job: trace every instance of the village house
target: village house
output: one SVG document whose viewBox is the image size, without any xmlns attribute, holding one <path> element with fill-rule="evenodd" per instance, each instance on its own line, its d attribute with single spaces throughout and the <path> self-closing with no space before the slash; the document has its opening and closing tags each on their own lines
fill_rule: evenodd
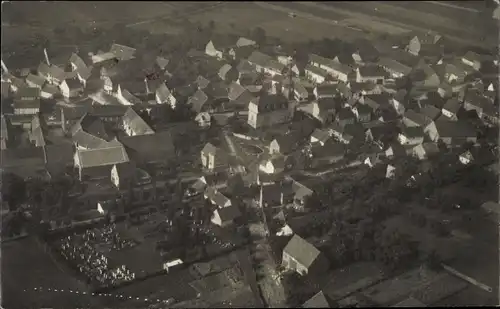
<svg viewBox="0 0 500 309">
<path fill-rule="evenodd" d="M 270 56 L 263 53 L 259 51 L 253 51 L 249 58 L 247 59 L 248 63 L 254 66 L 255 70 L 260 73 L 263 73 L 265 68 L 272 59 Z"/>
<path fill-rule="evenodd" d="M 445 63 L 441 64 L 442 70 L 442 77 L 443 75 L 445 81 L 451 85 L 464 83 L 465 81 L 466 76 L 470 73 L 468 67 L 467 67 L 463 64 L 456 61 L 455 62 Z"/>
<path fill-rule="evenodd" d="M 347 83 L 353 73 L 353 69 L 349 66 L 335 61 L 332 61 L 329 65 L 324 68 L 334 79 L 342 82 Z"/>
<path fill-rule="evenodd" d="M 325 84 L 321 85 L 318 85 L 314 88 L 313 93 L 315 96 L 317 100 L 325 98 L 334 98 L 338 96 L 339 94 L 337 86 L 333 84 Z"/>
<path fill-rule="evenodd" d="M 204 147 L 201 152 L 201 156 L 202 166 L 207 169 L 209 170 L 213 170 L 223 165 L 225 161 L 224 162 L 225 159 L 223 151 L 210 143 L 207 143 Z"/>
<path fill-rule="evenodd" d="M 110 176 L 112 184 L 118 189 L 124 189 L 135 184 L 136 179 L 136 167 L 134 161 L 129 161 L 127 162 L 119 163 L 112 166 L 111 172 L 111 176 Z"/>
<path fill-rule="evenodd" d="M 320 274 L 328 269 L 328 262 L 321 252 L 311 244 L 299 236 L 298 235 L 294 235 L 285 247 L 283 251 L 282 264 L 286 269 L 289 269 L 301 275 L 313 275 Z"/>
<path fill-rule="evenodd" d="M 490 102 L 488 98 L 485 97 L 476 91 L 467 91 L 466 95 L 465 96 L 463 105 L 465 110 L 468 111 L 475 111 L 477 114 L 479 118 L 483 118 L 483 113 L 485 110 L 494 109 L 498 110 L 498 107 L 496 107 Z"/>
<path fill-rule="evenodd" d="M 281 75 L 285 72 L 286 66 L 276 60 L 272 59 L 270 59 L 263 67 L 263 71 L 265 74 L 269 74 L 270 76 Z"/>
<path fill-rule="evenodd" d="M 306 88 L 300 81 L 299 79 L 293 77 L 292 81 L 292 85 L 290 85 L 290 83 L 288 79 L 284 79 L 283 90 L 283 95 L 288 98 L 289 94 L 290 88 L 293 88 L 293 99 L 299 102 L 304 102 L 308 101 L 309 97 L 309 92 Z"/>
<path fill-rule="evenodd" d="M 76 79 L 65 79 L 60 83 L 59 87 L 61 92 L 64 97 L 68 98 L 72 98 L 80 96 L 83 93 L 84 89 L 83 85 Z"/>
<path fill-rule="evenodd" d="M 385 93 L 381 93 L 379 94 L 367 94 L 360 98 L 359 101 L 362 104 L 368 106 L 372 109 L 374 113 L 378 113 L 379 111 L 392 109 L 391 104 L 391 97 L 389 94 Z"/>
<path fill-rule="evenodd" d="M 45 84 L 40 93 L 41 98 L 46 99 L 51 99 L 55 97 L 60 91 L 58 87 L 54 85 L 49 84 Z"/>
<path fill-rule="evenodd" d="M 116 59 L 120 61 L 124 61 L 131 60 L 135 58 L 135 55 L 136 49 L 131 47 L 119 44 L 113 43 L 110 48 L 109 52 L 115 55 Z"/>
<path fill-rule="evenodd" d="M 71 127 L 70 132 L 73 143 L 79 148 L 90 149 L 98 148 L 103 145 L 112 140 L 112 137 L 109 130 L 109 127 L 106 126 L 102 120 L 88 113 L 86 113 Z"/>
<path fill-rule="evenodd" d="M 80 180 L 88 178 L 94 179 L 99 178 L 105 178 L 110 177 L 112 167 L 116 164 L 130 162 L 126 151 L 122 144 L 116 140 L 111 140 L 113 141 L 101 145 L 92 149 L 77 148 L 74 157 L 74 165 L 78 170 Z"/>
<path fill-rule="evenodd" d="M 207 44 L 205 48 L 205 52 L 208 56 L 215 57 L 219 59 L 223 59 L 225 55 L 228 51 L 231 45 L 227 42 L 222 41 L 224 40 L 215 39 L 211 39 Z"/>
<path fill-rule="evenodd" d="M 291 119 L 291 113 L 289 110 L 287 99 L 281 95 L 262 95 L 262 96 L 252 99 L 248 105 L 248 117 L 247 121 L 249 125 L 255 129 L 268 126 L 275 124 L 286 123 Z"/>
<path fill-rule="evenodd" d="M 359 83 L 372 82 L 372 83 L 381 85 L 384 84 L 384 83 L 387 73 L 382 67 L 375 65 L 370 65 L 368 66 L 360 67 L 356 69 L 356 82 Z"/>
<path fill-rule="evenodd" d="M 320 146 L 324 146 L 325 144 L 332 136 L 329 130 L 327 129 L 322 129 L 316 128 L 313 132 L 310 137 L 310 143 L 314 145 L 315 144 L 319 144 Z"/>
<path fill-rule="evenodd" d="M 194 84 L 198 87 L 196 88 L 202 90 L 208 87 L 210 83 L 210 80 L 200 75 L 199 75 L 195 81 Z"/>
<path fill-rule="evenodd" d="M 13 111 L 15 115 L 34 115 L 39 113 L 40 111 L 40 101 L 41 100 L 37 99 L 36 100 L 32 100 L 28 101 L 24 100 L 14 100 L 13 107 Z"/>
<path fill-rule="evenodd" d="M 396 175 L 396 167 L 390 164 L 388 164 L 386 168 L 386 176 L 384 176 L 388 179 L 394 179 Z"/>
<path fill-rule="evenodd" d="M 345 108 L 341 108 L 337 114 L 336 113 L 335 119 L 338 124 L 343 127 L 350 124 L 354 124 L 356 120 L 356 116 L 351 109 Z"/>
<path fill-rule="evenodd" d="M 455 121 L 438 119 L 435 123 L 439 139 L 448 147 L 457 147 L 462 145 L 467 142 L 476 143 L 477 141 L 477 134 L 474 128 L 467 123 L 465 123 L 462 121 Z"/>
<path fill-rule="evenodd" d="M 208 97 L 206 93 L 202 90 L 198 89 L 188 100 L 187 103 L 193 111 L 199 114 L 203 111 L 207 111 L 211 108 L 210 107 L 208 103 Z"/>
<path fill-rule="evenodd" d="M 229 64 L 225 64 L 219 69 L 218 74 L 218 75 L 223 81 L 232 82 L 237 80 L 239 76 L 239 72 Z"/>
<path fill-rule="evenodd" d="M 407 97 L 407 91 L 403 89 L 397 92 L 391 97 L 390 102 L 394 109 L 398 114 L 398 115 L 402 115 L 405 113 L 408 103 L 406 99 Z"/>
<path fill-rule="evenodd" d="M 408 76 L 412 70 L 412 68 L 405 65 L 401 63 L 396 60 L 390 58 L 384 57 L 379 60 L 378 65 L 385 69 L 389 74 L 391 78 L 397 79 L 406 76 Z"/>
<path fill-rule="evenodd" d="M 177 108 L 176 107 L 177 101 L 170 90 L 165 83 L 161 83 L 161 84 L 156 90 L 155 98 L 158 105 L 159 104 L 167 104 L 173 109 Z"/>
<path fill-rule="evenodd" d="M 151 134 L 155 133 L 151 127 L 138 115 L 134 109 L 130 108 L 125 112 L 122 118 L 122 125 L 125 132 L 128 136 L 144 135 Z"/>
<path fill-rule="evenodd" d="M 267 174 L 278 174 L 284 171 L 285 169 L 285 157 L 280 155 L 276 156 L 275 156 L 264 158 L 263 159 L 259 166 L 259 170 Z"/>
<path fill-rule="evenodd" d="M 238 60 L 236 61 L 247 59 L 255 49 L 255 45 L 245 45 L 247 46 L 243 46 L 237 47 L 239 46 L 233 47 L 231 48 L 228 53 L 230 57 L 234 60 Z"/>
<path fill-rule="evenodd" d="M 317 293 L 303 304 L 302 304 L 301 308 L 332 308 L 332 303 L 328 298 L 323 292 L 324 291 L 320 291 Z"/>
<path fill-rule="evenodd" d="M 421 127 L 408 127 L 404 126 L 401 130 L 401 131 L 398 135 L 398 141 L 403 145 L 415 145 L 423 143 L 424 137 L 424 133 Z"/>
<path fill-rule="evenodd" d="M 26 84 L 30 87 L 41 89 L 42 89 L 45 83 L 45 79 L 43 77 L 36 75 L 30 73 L 26 78 Z"/>
<path fill-rule="evenodd" d="M 285 134 L 279 136 L 272 140 L 269 146 L 269 152 L 272 156 L 273 155 L 277 154 L 286 155 L 292 152 L 297 145 L 297 141 L 295 136 L 292 134 Z"/>
<path fill-rule="evenodd" d="M 292 189 L 294 193 L 293 196 L 293 206 L 295 210 L 300 211 L 306 211 L 306 200 L 315 192 L 304 185 L 296 181 L 293 181 L 292 185 Z"/>
<path fill-rule="evenodd" d="M 352 108 L 352 111 L 355 115 L 358 121 L 362 123 L 370 122 L 372 119 L 372 110 L 369 106 L 361 104 L 358 104 Z"/>
<path fill-rule="evenodd" d="M 468 51 L 461 59 L 464 64 L 473 68 L 477 71 L 479 71 L 481 67 L 482 61 L 483 61 L 480 55 L 474 52 L 470 51 Z"/>
<path fill-rule="evenodd" d="M 442 79 L 436 70 L 424 62 L 416 65 L 413 69 L 412 73 L 410 74 L 410 78 L 412 82 L 415 87 L 425 87 L 423 88 L 439 87 L 442 82 Z"/>
<path fill-rule="evenodd" d="M 322 145 L 313 146 L 311 151 L 312 159 L 311 163 L 312 167 L 317 167 L 329 165 L 336 163 L 344 159 L 345 153 L 345 145 L 330 139 Z"/>
<path fill-rule="evenodd" d="M 442 112 L 442 109 L 440 109 L 434 106 L 429 104 L 430 105 L 426 105 L 421 108 L 420 109 L 420 113 L 425 116 L 434 121 L 440 117 Z"/>
<path fill-rule="evenodd" d="M 320 84 L 324 83 L 329 75 L 327 71 L 318 67 L 310 65 L 305 66 L 305 77 L 309 80 L 313 82 L 313 83 Z"/>
<path fill-rule="evenodd" d="M 213 187 L 207 187 L 204 194 L 204 198 L 210 201 L 213 205 L 217 206 L 217 208 L 224 208 L 232 206 L 231 199 L 228 198 Z"/>
<path fill-rule="evenodd" d="M 168 131 L 160 131 L 154 134 L 130 136 L 124 135 L 120 137 L 120 141 L 124 146 L 130 158 L 138 164 L 146 164 L 164 166 L 171 166 L 172 161 L 177 157 L 176 150 L 171 132 L 167 130 Z"/>
<path fill-rule="evenodd" d="M 308 59 L 308 64 L 310 65 L 324 70 L 331 65 L 332 61 L 333 60 L 314 54 L 309 54 Z"/>
<path fill-rule="evenodd" d="M 420 127 L 423 131 L 432 141 L 436 141 L 438 136 L 435 122 L 430 118 L 422 114 L 416 112 L 412 110 L 407 110 L 403 116 L 402 123 L 407 127 Z"/>
<path fill-rule="evenodd" d="M 234 224 L 234 220 L 240 217 L 241 216 L 241 212 L 239 210 L 237 206 L 228 206 L 230 207 L 219 208 L 215 209 L 212 216 L 211 221 L 214 224 L 221 227 L 226 227 L 230 226 Z"/>
<path fill-rule="evenodd" d="M 449 99 L 448 99 L 442 109 L 442 114 L 451 120 L 458 120 L 457 116 L 459 111 L 461 108 L 461 104 L 458 100 L 458 99 L 454 97 Z"/>
<path fill-rule="evenodd" d="M 415 36 L 410 40 L 408 44 L 405 48 L 406 51 L 411 54 L 417 56 L 420 54 L 423 49 L 427 47 L 426 45 L 435 45 L 439 44 L 442 39 L 442 36 L 438 34 L 432 33 L 427 33 L 427 34 L 420 36 Z"/>
</svg>

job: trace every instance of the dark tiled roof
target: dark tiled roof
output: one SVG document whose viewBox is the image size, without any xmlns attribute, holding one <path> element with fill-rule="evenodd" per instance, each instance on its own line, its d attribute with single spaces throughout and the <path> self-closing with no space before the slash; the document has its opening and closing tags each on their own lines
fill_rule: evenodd
<svg viewBox="0 0 500 309">
<path fill-rule="evenodd" d="M 130 154 L 134 160 L 136 155 L 138 160 L 145 161 L 169 160 L 175 156 L 175 149 L 172 136 L 169 131 L 162 131 L 154 134 L 131 136 L 123 136 L 120 140 Z"/>
</svg>

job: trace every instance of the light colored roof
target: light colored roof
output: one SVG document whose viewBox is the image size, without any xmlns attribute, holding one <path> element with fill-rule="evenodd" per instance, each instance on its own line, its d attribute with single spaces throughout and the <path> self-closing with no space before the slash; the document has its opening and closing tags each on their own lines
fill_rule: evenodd
<svg viewBox="0 0 500 309">
<path fill-rule="evenodd" d="M 305 68 L 305 71 L 308 71 L 316 75 L 323 76 L 321 77 L 326 77 L 329 75 L 327 71 L 323 69 L 308 64 Z"/>
<path fill-rule="evenodd" d="M 331 306 L 323 291 L 320 291 L 317 293 L 302 305 L 302 308 L 330 308 Z"/>
<path fill-rule="evenodd" d="M 45 82 L 45 80 L 44 78 L 40 76 L 34 75 L 30 73 L 26 78 L 26 82 L 30 82 L 36 85 L 43 86 Z"/>
<path fill-rule="evenodd" d="M 332 64 L 332 60 L 315 54 L 309 54 L 309 55 L 308 59 L 310 63 L 317 63 L 321 65 L 329 66 Z"/>
<path fill-rule="evenodd" d="M 306 268 L 309 268 L 319 256 L 321 252 L 318 249 L 298 235 L 294 235 L 285 247 L 283 251 L 289 255 Z"/>
<path fill-rule="evenodd" d="M 161 69 L 165 69 L 166 67 L 169 63 L 170 62 L 169 59 L 163 58 L 165 57 L 157 56 L 156 59 L 156 63 Z"/>
<path fill-rule="evenodd" d="M 241 96 L 246 89 L 242 86 L 241 85 L 234 82 L 230 84 L 228 98 L 231 100 L 235 100 L 240 96 Z"/>
<path fill-rule="evenodd" d="M 214 212 L 218 213 L 219 217 L 220 217 L 222 222 L 225 222 L 233 220 L 241 216 L 241 214 L 237 206 L 229 206 L 229 207 L 225 207 L 217 209 Z"/>
<path fill-rule="evenodd" d="M 134 48 L 118 44 L 112 44 L 110 51 L 112 53 L 120 60 L 129 60 L 134 58 L 134 55 L 136 51 L 136 49 Z"/>
<path fill-rule="evenodd" d="M 140 135 L 153 134 L 155 133 L 151 127 L 131 108 L 129 108 L 125 113 L 122 118 L 124 122 L 128 124 L 135 133 L 136 135 Z"/>
<path fill-rule="evenodd" d="M 192 109 L 196 112 L 198 113 L 201 112 L 203 106 L 208 100 L 208 96 L 201 90 L 197 90 L 195 94 L 188 99 L 188 104 L 190 104 Z"/>
<path fill-rule="evenodd" d="M 157 88 L 156 93 L 157 96 L 161 102 L 166 102 L 172 94 L 171 92 L 165 83 L 161 83 L 161 85 Z"/>
<path fill-rule="evenodd" d="M 77 154 L 79 158 L 80 165 L 82 168 L 91 167 L 105 166 L 128 162 L 129 160 L 128 156 L 123 145 L 119 142 L 115 140 L 105 144 L 100 147 L 93 149 L 77 149 Z"/>
<path fill-rule="evenodd" d="M 254 51 L 250 56 L 248 59 L 248 63 L 249 61 L 250 63 L 262 66 L 266 66 L 268 62 L 272 59 L 271 57 L 258 51 Z"/>
<path fill-rule="evenodd" d="M 410 296 L 404 300 L 392 306 L 393 307 L 426 307 L 426 305 L 418 300 Z"/>
<path fill-rule="evenodd" d="M 207 143 L 202 150 L 202 153 L 210 153 L 215 154 L 217 152 L 217 148 L 212 144 L 211 143 Z"/>
<path fill-rule="evenodd" d="M 395 60 L 388 58 L 383 58 L 379 60 L 378 64 L 381 66 L 385 67 L 390 70 L 407 75 L 411 72 L 411 68 Z"/>
<path fill-rule="evenodd" d="M 237 40 L 236 45 L 238 47 L 239 47 L 255 45 L 256 43 L 255 41 L 242 37 L 241 37 Z"/>
</svg>

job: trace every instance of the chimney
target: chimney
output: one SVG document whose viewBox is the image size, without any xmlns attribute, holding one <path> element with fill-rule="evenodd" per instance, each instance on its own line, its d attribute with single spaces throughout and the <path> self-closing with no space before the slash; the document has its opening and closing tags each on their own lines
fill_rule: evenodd
<svg viewBox="0 0 500 309">
<path fill-rule="evenodd" d="M 44 48 L 44 52 L 45 58 L 47 65 L 51 66 L 49 65 L 51 65 L 49 59 L 47 52 L 47 50 L 48 49 Z"/>
<path fill-rule="evenodd" d="M 146 91 L 146 95 L 147 94 L 151 93 L 149 87 L 147 78 L 144 78 L 145 87 Z"/>
</svg>

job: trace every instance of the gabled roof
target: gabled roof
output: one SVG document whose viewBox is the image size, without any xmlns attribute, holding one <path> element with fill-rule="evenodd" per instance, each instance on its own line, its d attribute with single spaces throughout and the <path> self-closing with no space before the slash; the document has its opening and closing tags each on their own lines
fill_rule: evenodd
<svg viewBox="0 0 500 309">
<path fill-rule="evenodd" d="M 26 78 L 26 82 L 30 82 L 41 87 L 44 85 L 45 81 L 45 79 L 44 78 L 40 76 L 34 75 L 30 73 Z"/>
<path fill-rule="evenodd" d="M 229 64 L 224 64 L 219 70 L 218 74 L 222 80 L 226 80 L 227 79 L 227 75 L 230 71 L 234 71 L 233 67 Z"/>
<path fill-rule="evenodd" d="M 123 180 L 119 181 L 121 182 L 124 180 L 130 179 L 134 177 L 136 173 L 136 167 L 134 162 L 130 161 L 126 162 L 119 163 L 114 165 L 114 169 L 115 168 L 119 178 Z"/>
<path fill-rule="evenodd" d="M 36 100 L 14 100 L 13 104 L 13 108 L 16 109 L 40 109 L 40 100 L 38 99 L 34 99 Z"/>
<path fill-rule="evenodd" d="M 161 102 L 165 102 L 169 99 L 172 94 L 170 90 L 165 83 L 161 83 L 161 85 L 157 88 L 156 93 L 156 95 Z"/>
<path fill-rule="evenodd" d="M 433 120 L 437 119 L 441 113 L 441 110 L 438 108 L 432 105 L 426 105 L 420 109 L 420 113 L 429 118 Z"/>
<path fill-rule="evenodd" d="M 176 153 L 172 135 L 169 131 L 161 131 L 154 134 L 131 136 L 124 136 L 120 138 L 120 142 L 125 146 L 130 156 L 136 160 L 136 158 L 142 161 L 159 161 L 168 160 L 174 157 Z"/>
<path fill-rule="evenodd" d="M 14 167 L 19 168 L 38 166 L 41 166 L 45 164 L 44 153 L 42 147 L 32 147 L 28 148 L 20 148 L 6 149 L 2 149 L 0 154 L 1 162 L 2 169 Z"/>
<path fill-rule="evenodd" d="M 167 66 L 169 64 L 170 60 L 160 56 L 157 56 L 155 62 L 158 66 L 160 69 L 164 70 Z"/>
<path fill-rule="evenodd" d="M 215 155 L 217 151 L 217 149 L 213 144 L 209 143 L 207 143 L 202 150 L 202 153 L 208 154 L 212 154 Z"/>
<path fill-rule="evenodd" d="M 114 165 L 119 163 L 128 162 L 129 160 L 128 156 L 122 144 L 116 140 L 112 141 L 95 149 L 77 149 L 77 154 L 80 163 L 80 167 L 85 168 Z"/>
<path fill-rule="evenodd" d="M 320 65 L 329 66 L 332 64 L 332 60 L 315 54 L 309 54 L 309 58 L 308 56 L 309 63 L 316 63 Z"/>
<path fill-rule="evenodd" d="M 387 76 L 387 72 L 380 66 L 376 65 L 367 65 L 369 66 L 365 66 L 358 68 L 359 72 L 360 75 L 364 77 L 383 77 Z"/>
<path fill-rule="evenodd" d="M 229 89 L 229 93 L 228 96 L 230 100 L 235 100 L 245 92 L 247 90 L 242 86 L 234 82 L 230 85 Z"/>
<path fill-rule="evenodd" d="M 327 71 L 325 70 L 309 64 L 305 66 L 305 71 L 308 71 L 312 73 L 313 74 L 318 75 L 323 77 L 327 77 L 329 75 Z"/>
<path fill-rule="evenodd" d="M 122 120 L 125 123 L 135 132 L 135 135 L 139 135 L 154 134 L 154 132 L 152 128 L 138 115 L 134 109 L 130 108 L 128 108 L 128 109 L 123 116 Z"/>
<path fill-rule="evenodd" d="M 292 184 L 292 188 L 294 193 L 294 197 L 299 199 L 304 198 L 313 194 L 315 192 L 304 185 L 296 181 L 295 180 Z"/>
<path fill-rule="evenodd" d="M 210 81 L 204 77 L 200 75 L 199 75 L 196 80 L 195 83 L 198 87 L 198 88 L 203 89 L 207 87 L 210 83 Z"/>
<path fill-rule="evenodd" d="M 74 65 L 77 67 L 75 68 L 87 68 L 87 66 L 86 64 L 80 56 L 73 52 L 69 59 L 69 62 Z"/>
<path fill-rule="evenodd" d="M 305 240 L 301 237 L 295 234 L 288 243 L 285 247 L 283 251 L 289 255 L 306 268 L 309 268 L 319 256 L 321 252 L 311 244 Z"/>
<path fill-rule="evenodd" d="M 234 206 L 228 206 L 230 207 L 225 207 L 216 209 L 214 212 L 216 212 L 220 218 L 222 222 L 226 222 L 231 221 L 241 216 L 241 212 L 239 211 L 238 207 Z"/>
<path fill-rule="evenodd" d="M 84 86 L 76 79 L 67 79 L 64 81 L 70 90 L 80 89 Z"/>
<path fill-rule="evenodd" d="M 45 145 L 46 160 L 46 164 L 49 165 L 65 166 L 73 163 L 74 148 L 72 144 L 66 143 L 61 144 L 51 144 Z"/>
<path fill-rule="evenodd" d="M 285 70 L 286 66 L 283 64 L 274 59 L 270 59 L 267 63 L 265 67 L 273 70 L 278 72 L 282 72 Z"/>
<path fill-rule="evenodd" d="M 123 45 L 117 44 L 112 44 L 110 50 L 110 52 L 114 54 L 119 60 L 129 60 L 134 58 L 134 55 L 137 49 Z"/>
<path fill-rule="evenodd" d="M 241 37 L 237 40 L 236 45 L 238 47 L 239 47 L 255 45 L 256 43 L 255 41 L 242 37 Z"/>
<path fill-rule="evenodd" d="M 106 129 L 106 127 L 103 121 L 97 117 L 87 113 L 73 126 L 72 131 L 73 136 L 80 130 L 103 140 L 109 141 L 110 137 Z"/>
<path fill-rule="evenodd" d="M 320 142 L 324 143 L 332 137 L 327 129 L 322 129 L 316 128 L 311 135 L 311 137 L 313 137 L 316 139 Z"/>
<path fill-rule="evenodd" d="M 317 158 L 326 157 L 336 157 L 338 156 L 343 157 L 345 153 L 345 146 L 342 144 L 338 142 L 334 141 L 330 139 L 326 142 L 324 146 L 321 146 L 313 147 L 312 150 L 313 157 L 319 157 Z"/>
<path fill-rule="evenodd" d="M 428 125 L 428 124 L 432 122 L 432 119 L 422 114 L 410 109 L 410 110 L 405 111 L 404 116 L 404 118 L 406 118 L 416 123 L 420 126 L 424 127 Z"/>
<path fill-rule="evenodd" d="M 482 60 L 480 55 L 472 51 L 468 51 L 462 58 L 472 62 L 477 62 L 481 63 Z"/>
<path fill-rule="evenodd" d="M 201 112 L 202 109 L 204 105 L 208 100 L 208 96 L 201 90 L 197 90 L 194 95 L 189 98 L 188 100 L 188 104 L 191 105 L 191 109 L 198 113 Z"/>
<path fill-rule="evenodd" d="M 424 132 L 422 128 L 420 127 L 409 127 L 403 126 L 401 129 L 401 134 L 407 137 L 408 138 L 413 138 L 422 137 L 424 136 Z"/>
<path fill-rule="evenodd" d="M 392 59 L 386 57 L 379 59 L 378 65 L 379 65 L 393 71 L 407 75 L 411 73 L 412 68 L 401 63 L 393 59 Z"/>
<path fill-rule="evenodd" d="M 231 101 L 231 104 L 235 105 L 240 106 L 248 107 L 248 105 L 253 98 L 254 100 L 254 95 L 251 94 L 250 91 L 249 91 L 245 89 L 243 93 L 237 97 L 237 99 Z"/>
<path fill-rule="evenodd" d="M 21 87 L 23 88 L 19 88 L 15 95 L 15 98 L 20 98 L 18 99 L 26 98 L 30 98 L 34 97 L 35 98 L 39 98 L 40 96 L 40 90 L 39 88 L 31 87 Z"/>
<path fill-rule="evenodd" d="M 241 73 L 250 72 L 254 72 L 254 69 L 250 63 L 245 59 L 241 59 L 236 68 Z"/>
<path fill-rule="evenodd" d="M 324 84 L 316 86 L 316 92 L 319 97 L 322 96 L 329 96 L 339 94 L 339 91 L 337 85 L 333 84 Z"/>
<path fill-rule="evenodd" d="M 263 53 L 259 51 L 253 51 L 249 58 L 248 57 L 248 62 L 258 65 L 263 67 L 267 65 L 270 60 L 272 59 L 270 56 Z"/>
<path fill-rule="evenodd" d="M 443 105 L 443 109 L 449 111 L 454 114 L 457 114 L 461 107 L 461 104 L 456 97 L 451 97 L 453 98 L 448 99 L 444 106 Z"/>
<path fill-rule="evenodd" d="M 45 62 L 41 62 L 38 67 L 37 70 L 38 74 L 45 77 L 49 75 L 50 73 L 50 68 Z"/>
<path fill-rule="evenodd" d="M 317 293 L 303 304 L 301 308 L 330 308 L 331 306 L 326 295 L 322 292 L 324 291 L 320 291 Z"/>
<path fill-rule="evenodd" d="M 66 72 L 61 68 L 55 65 L 51 65 L 49 69 L 49 74 L 55 79 L 61 81 L 65 79 L 66 77 Z"/>
<path fill-rule="evenodd" d="M 440 137 L 441 138 L 445 137 L 458 138 L 477 137 L 477 134 L 474 128 L 470 125 L 461 121 L 451 121 L 442 119 L 438 119 L 435 123 L 436 125 L 437 131 Z"/>
</svg>

